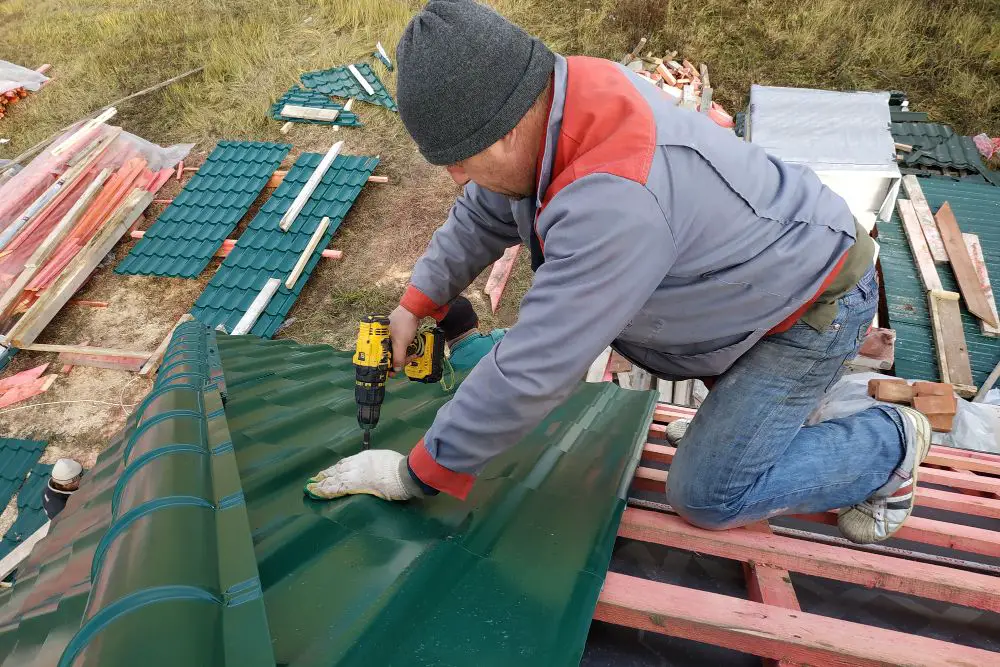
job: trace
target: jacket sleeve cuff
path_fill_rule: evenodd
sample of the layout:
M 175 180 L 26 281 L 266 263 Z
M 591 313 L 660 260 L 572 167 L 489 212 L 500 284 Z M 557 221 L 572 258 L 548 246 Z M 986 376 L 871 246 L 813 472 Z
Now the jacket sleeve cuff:
M 466 473 L 459 473 L 446 468 L 435 461 L 426 448 L 422 439 L 417 444 L 410 453 L 408 457 L 409 470 L 422 485 L 428 486 L 463 500 L 466 498 L 475 480 L 473 475 Z
M 446 315 L 449 309 L 449 304 L 438 305 L 422 292 L 411 284 L 407 288 L 400 302 L 403 307 L 419 318 L 432 317 L 439 322 Z

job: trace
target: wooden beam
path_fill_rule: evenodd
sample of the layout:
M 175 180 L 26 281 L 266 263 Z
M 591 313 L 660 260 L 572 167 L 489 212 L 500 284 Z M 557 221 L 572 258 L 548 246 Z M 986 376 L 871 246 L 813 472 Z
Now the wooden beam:
M 66 352 L 59 354 L 58 361 L 70 367 L 79 366 L 134 372 L 139 371 L 146 359 L 127 356 L 99 355 Z
M 279 227 L 282 231 L 288 231 L 333 162 L 343 147 L 343 141 L 338 141 L 332 145 L 280 220 Z
M 73 354 L 92 357 L 97 356 L 116 357 L 145 360 L 150 356 L 150 352 L 135 351 L 112 348 L 105 348 L 80 345 L 40 344 L 29 344 L 19 349 L 35 352 L 49 352 L 63 354 Z
M 932 255 L 916 215 L 912 202 L 904 199 L 897 199 L 897 208 L 902 224 L 920 279 L 925 291 L 936 290 L 944 290 L 936 269 Z
M 1000 518 L 1000 500 L 944 491 L 918 486 L 915 498 L 916 506 L 937 508 L 977 516 Z M 632 487 L 638 490 L 656 493 L 665 493 L 668 480 L 668 471 L 643 466 L 637 466 L 632 482 Z
M 912 152 L 914 146 L 907 144 L 900 143 L 898 142 L 894 142 L 894 146 L 895 150 L 905 152 Z
M 968 350 L 964 334 L 959 306 L 959 293 L 932 290 L 927 293 L 934 340 L 942 382 L 952 384 L 959 395 L 970 396 L 975 394 Z
M 748 597 L 752 601 L 791 610 L 801 610 L 788 570 L 761 564 L 754 561 L 749 561 L 741 564 L 746 582 Z M 763 658 L 763 667 L 794 667 L 794 663 L 786 660 L 778 660 L 771 658 Z M 746 526 L 747 530 L 769 534 L 773 533 L 765 520 L 757 523 Z
M 7 377 L 0 380 L 0 392 L 4 392 L 14 387 L 30 383 L 42 376 L 50 364 L 46 363 L 20 372 Z
M 979 283 L 987 300 L 988 305 L 992 314 L 995 319 L 1000 319 L 997 308 L 995 297 L 993 292 L 980 241 L 978 235 L 963 233 L 962 237 L 970 258 L 975 269 Z M 980 326 L 982 335 L 992 337 L 1000 337 L 1000 327 L 992 326 L 980 319 Z
M 739 528 L 722 531 L 702 530 L 676 516 L 627 506 L 624 511 L 618 533 L 622 537 L 745 562 L 750 561 L 805 574 L 947 602 L 995 612 L 1000 611 L 1000 597 L 997 593 L 996 577 L 871 553 L 852 550 Z
M 946 263 L 948 258 L 945 248 L 934 219 L 932 212 L 919 184 L 918 178 L 913 175 L 902 176 L 902 185 L 912 205 L 930 251 L 934 263 Z
M 42 292 L 37 300 L 7 334 L 3 342 L 24 349 L 30 345 L 112 249 L 151 201 L 153 194 L 137 188 L 132 191 L 101 228 L 87 243 L 64 269 L 57 280 Z
M 973 402 L 983 402 L 987 394 L 994 386 L 1000 378 L 1000 363 L 999 361 L 980 388 L 973 400 Z
M 139 370 L 139 373 L 142 377 L 148 375 L 156 369 L 164 356 L 176 329 L 182 324 L 194 320 L 194 317 L 190 313 L 186 313 L 180 316 L 180 317 L 157 347 L 152 354 L 148 355 L 146 362 Z
M 301 254 L 293 269 L 290 273 L 284 284 L 288 290 L 293 288 L 304 271 L 309 260 L 313 255 L 329 226 L 330 221 L 329 217 L 324 216 L 317 227 L 314 231 L 306 247 Z
M 511 273 L 521 247 L 520 242 L 506 249 L 502 257 L 494 263 L 483 291 L 490 297 L 492 313 L 496 313 L 505 287 Z
M 21 542 L 9 553 L 0 562 L 0 580 L 4 579 L 12 572 L 29 556 L 35 545 L 43 539 L 49 532 L 51 525 L 51 521 L 46 521 L 43 525 L 28 537 Z
M 70 299 L 67 304 L 79 306 L 97 308 L 106 308 L 109 306 L 109 302 L 103 301 L 80 299 Z
M 57 376 L 54 374 L 49 374 L 11 388 L 0 395 L 0 408 L 6 407 L 35 396 L 48 390 L 54 382 Z
M 325 108 L 286 104 L 281 109 L 280 115 L 287 118 L 303 119 L 319 121 L 332 122 L 336 120 L 341 110 L 339 109 L 329 109 Z
M 935 216 L 936 222 L 963 299 L 969 312 L 994 328 L 1000 326 L 983 289 L 977 272 L 964 241 L 956 219 L 949 203 L 945 201 Z
M 212 257 L 219 258 L 224 258 L 231 254 L 237 243 L 237 239 L 226 239 Z M 324 249 L 321 254 L 321 258 L 339 260 L 343 259 L 343 251 L 335 249 Z M 140 239 L 144 237 L 145 232 L 140 230 L 130 231 L 130 238 L 135 239 Z M 77 303 L 84 305 L 85 302 L 78 300 L 72 300 L 71 303 Z M 87 302 L 86 305 L 95 305 L 99 303 L 107 303 L 103 302 Z
M 993 558 L 1000 557 L 1000 533 L 990 530 L 918 517 L 910 515 L 894 537 L 905 540 L 988 556 Z M 835 526 L 838 521 L 838 513 L 833 511 L 802 515 L 791 515 L 795 518 Z
M 94 118 L 85 122 L 78 130 L 61 142 L 53 147 L 50 151 L 51 155 L 57 156 L 73 147 L 100 125 L 111 119 L 118 113 L 115 107 L 109 107 Z
M 928 638 L 721 595 L 609 572 L 606 576 L 594 615 L 595 620 L 720 646 L 764 657 L 804 664 L 870 667 L 896 665 L 927 667 L 995 664 L 1000 654 Z
M 57 247 L 70 233 L 86 209 L 112 172 L 111 168 L 106 168 L 91 182 L 71 208 L 52 229 L 42 242 L 25 262 L 23 269 L 16 280 L 4 293 L 0 301 L 0 317 L 2 317 L 21 296 L 25 287 L 28 285 Z
M 371 85 L 361 74 L 354 64 L 349 64 L 348 69 L 358 82 L 367 94 L 373 96 L 375 93 L 374 89 Z
M 243 335 L 248 334 L 277 291 L 281 283 L 280 278 L 270 278 L 254 299 L 246 312 L 241 318 L 231 333 L 231 335 Z M 328 217 L 323 219 L 328 221 Z
M 277 170 L 271 176 L 265 186 L 268 188 L 275 188 L 282 183 L 288 172 L 288 170 Z M 370 175 L 367 180 L 368 183 L 386 184 L 389 183 L 389 177 L 384 175 Z

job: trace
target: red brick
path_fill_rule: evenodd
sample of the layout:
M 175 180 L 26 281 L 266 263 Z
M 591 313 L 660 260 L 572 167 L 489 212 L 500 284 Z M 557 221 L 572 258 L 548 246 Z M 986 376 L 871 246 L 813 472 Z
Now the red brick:
M 932 396 L 924 395 L 913 398 L 913 407 L 926 415 L 954 415 L 957 410 L 957 400 L 953 395 L 945 396 Z
M 913 384 L 914 391 L 917 396 L 953 396 L 953 385 L 945 383 L 938 383 L 919 381 Z
M 875 396 L 876 400 L 887 402 L 903 404 L 909 404 L 913 398 L 913 388 L 904 382 L 881 382 L 876 387 Z

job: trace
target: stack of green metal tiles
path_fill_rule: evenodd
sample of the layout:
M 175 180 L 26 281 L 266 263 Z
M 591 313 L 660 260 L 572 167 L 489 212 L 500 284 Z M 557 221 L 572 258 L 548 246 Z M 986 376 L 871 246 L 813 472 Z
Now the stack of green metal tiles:
M 328 347 L 220 335 L 195 322 L 178 328 L 154 388 L 120 436 L 100 457 L 97 467 L 26 563 L 14 588 L 0 595 L 0 665 L 14 665 L 356 665 L 473 664 L 484 665 L 576 665 L 580 659 L 631 480 L 655 405 L 655 393 L 624 391 L 611 384 L 583 385 L 522 442 L 487 466 L 466 502 L 445 495 L 393 504 L 366 495 L 325 502 L 305 498 L 301 485 L 312 473 L 360 450 L 350 355 Z M 427 386 L 400 378 L 390 381 L 375 444 L 405 453 L 416 443 L 450 395 L 438 385 Z

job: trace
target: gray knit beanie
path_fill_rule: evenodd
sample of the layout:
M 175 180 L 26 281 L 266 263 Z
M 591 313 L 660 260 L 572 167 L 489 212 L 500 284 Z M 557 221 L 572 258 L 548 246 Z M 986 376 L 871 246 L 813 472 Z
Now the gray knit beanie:
M 554 55 L 545 45 L 487 7 L 470 0 L 432 0 L 409 23 L 396 49 L 398 107 L 403 123 L 426 159 L 435 165 L 450 165 L 477 154 L 503 137 L 515 127 L 547 85 L 554 68 Z

